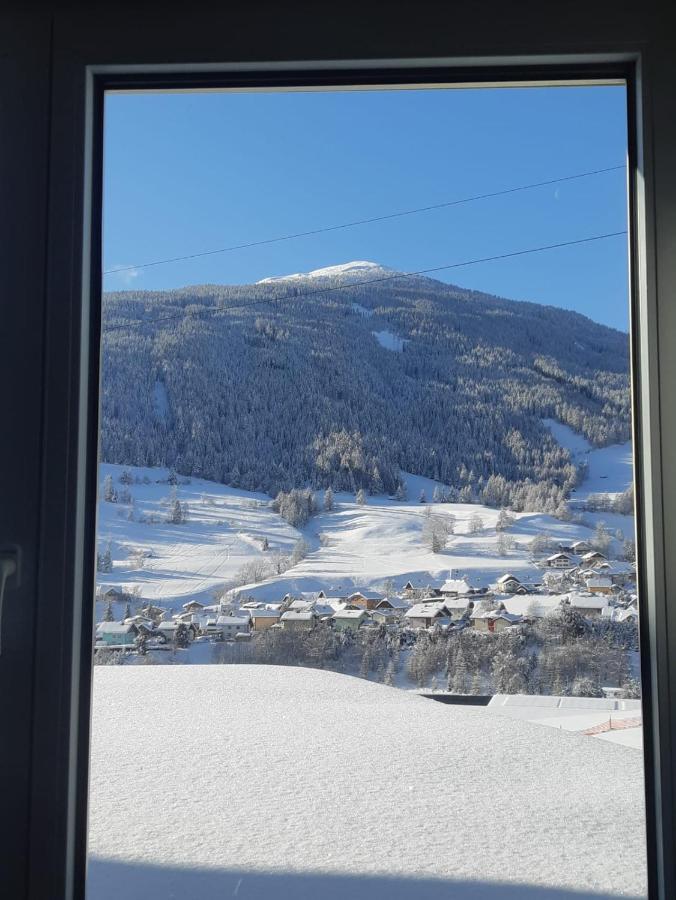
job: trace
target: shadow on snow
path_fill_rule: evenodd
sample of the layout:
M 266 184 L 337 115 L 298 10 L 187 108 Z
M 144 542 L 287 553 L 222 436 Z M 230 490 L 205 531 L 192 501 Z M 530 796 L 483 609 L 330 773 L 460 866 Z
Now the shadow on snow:
M 89 860 L 87 900 L 169 900 L 222 900 L 233 897 L 243 900 L 338 900 L 470 900 L 619 900 L 621 895 L 523 884 L 425 878 L 321 873 L 265 872 L 152 866 L 141 863 L 104 860 L 94 857 Z M 543 859 L 543 872 L 547 864 Z

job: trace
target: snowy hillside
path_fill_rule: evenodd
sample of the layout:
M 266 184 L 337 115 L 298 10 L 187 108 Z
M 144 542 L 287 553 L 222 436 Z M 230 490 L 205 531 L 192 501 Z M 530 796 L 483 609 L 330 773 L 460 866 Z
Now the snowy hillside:
M 178 484 L 176 491 L 181 503 L 186 504 L 188 521 L 180 526 L 167 521 L 172 488 L 167 482 L 168 470 L 104 465 L 100 467 L 102 485 L 107 475 L 111 475 L 118 492 L 122 489 L 119 479 L 123 472 L 130 472 L 135 482 L 127 487 L 134 504 L 99 501 L 98 544 L 100 554 L 110 547 L 113 564 L 112 572 L 99 574 L 98 583 L 105 588 L 115 586 L 130 592 L 136 586 L 142 598 L 169 605 L 185 597 L 209 598 L 215 589 L 231 581 L 244 563 L 262 554 L 263 539 L 267 538 L 271 550 L 291 551 L 300 534 L 269 509 L 270 498 L 196 479 L 187 484 Z
M 604 493 L 615 494 L 623 492 L 632 482 L 633 474 L 632 441 L 621 444 L 615 444 L 602 448 L 595 448 L 581 435 L 576 433 L 569 427 L 553 420 L 545 420 L 544 424 L 548 427 L 559 444 L 570 452 L 574 462 L 585 466 L 586 472 L 584 483 L 575 489 L 575 501 L 585 501 L 591 493 Z
M 486 713 L 483 709 L 448 706 L 394 689 L 325 671 L 264 666 L 97 667 L 94 677 L 90 803 L 88 900 L 214 900 L 232 896 L 260 900 L 446 900 L 576 900 L 645 896 L 645 845 L 641 754 L 603 741 Z
M 287 571 L 258 583 L 240 583 L 242 593 L 270 601 L 281 599 L 284 594 L 323 590 L 328 594 L 346 594 L 358 588 L 384 589 L 387 582 L 400 590 L 408 580 L 420 588 L 445 580 L 451 571 L 456 578 L 466 577 L 477 586 L 486 586 L 508 571 L 524 581 L 539 581 L 543 572 L 533 566 L 529 545 L 535 535 L 547 533 L 563 544 L 590 538 L 600 518 L 632 540 L 634 533 L 633 517 L 610 514 L 586 514 L 584 524 L 563 521 L 541 513 L 515 513 L 508 533 L 515 546 L 501 554 L 497 550 L 497 509 L 472 504 L 430 503 L 438 483 L 421 477 L 403 474 L 409 499 L 402 501 L 370 496 L 364 506 L 357 505 L 354 495 L 336 494 L 333 511 L 317 513 L 302 529 L 293 528 L 271 509 L 270 498 L 198 479 L 176 486 L 177 498 L 188 507 L 188 521 L 182 525 L 167 522 L 172 487 L 167 482 L 168 470 L 101 465 L 101 498 L 105 477 L 110 475 L 118 492 L 124 490 L 119 478 L 126 470 L 135 482 L 127 487 L 134 505 L 99 501 L 98 548 L 101 554 L 110 546 L 113 571 L 99 572 L 97 582 L 101 588 L 118 587 L 130 593 L 135 587 L 141 598 L 172 608 L 192 598 L 211 603 L 215 589 L 236 586 L 237 576 L 246 562 L 270 560 L 277 551 L 289 555 L 301 536 L 309 547 L 307 556 Z M 454 521 L 454 531 L 442 553 L 433 553 L 423 542 L 422 533 L 430 506 L 435 516 Z M 588 454 L 593 466 L 594 455 L 607 452 L 599 449 Z M 479 519 L 482 531 L 472 531 Z M 419 502 L 423 492 L 428 503 Z
M 501 503 L 517 509 L 555 511 L 579 476 L 576 467 L 542 420 L 554 418 L 575 428 L 596 448 L 626 441 L 630 432 L 628 336 L 570 311 L 490 296 L 423 277 L 401 277 L 375 262 L 356 261 L 247 285 L 197 285 L 167 292 L 117 292 L 103 297 L 101 449 L 105 462 L 175 467 L 177 472 L 271 495 L 310 483 L 315 488 L 395 494 L 400 470 L 438 479 L 477 502 L 488 502 L 498 489 Z

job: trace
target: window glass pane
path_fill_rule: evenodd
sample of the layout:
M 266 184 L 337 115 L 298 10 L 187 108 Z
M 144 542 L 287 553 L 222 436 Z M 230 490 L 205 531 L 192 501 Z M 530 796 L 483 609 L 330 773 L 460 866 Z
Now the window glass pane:
M 344 897 L 359 898 L 550 898 L 646 896 L 645 849 L 632 459 L 627 260 L 626 97 L 624 86 L 575 88 L 112 94 L 106 98 L 101 440 L 88 898 Z

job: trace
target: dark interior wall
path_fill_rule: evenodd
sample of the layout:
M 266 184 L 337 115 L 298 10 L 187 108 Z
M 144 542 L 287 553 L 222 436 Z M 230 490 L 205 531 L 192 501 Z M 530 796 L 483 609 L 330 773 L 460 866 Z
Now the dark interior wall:
M 640 137 L 647 162 L 643 225 L 651 244 L 634 277 L 643 291 L 644 326 L 636 349 L 644 369 L 636 394 L 653 427 L 637 422 L 636 436 L 644 451 L 645 495 L 642 525 L 646 535 L 645 593 L 652 598 L 644 634 L 652 652 L 650 673 L 658 702 L 649 770 L 656 772 L 653 862 L 655 892 L 660 878 L 669 878 L 676 897 L 673 857 L 661 854 L 660 834 L 672 834 L 674 795 L 670 779 L 671 723 L 676 715 L 676 613 L 676 560 L 665 550 L 676 542 L 676 470 L 662 463 L 676 445 L 676 412 L 671 412 L 671 387 L 676 380 L 676 183 L 676 41 L 671 2 L 528 2 L 308 3 L 138 3 L 4 4 L 0 11 L 0 295 L 2 314 L 0 369 L 5 396 L 5 439 L 0 444 L 0 543 L 22 546 L 21 585 L 6 596 L 0 659 L 0 883 L 2 896 L 56 899 L 78 894 L 84 849 L 74 810 L 82 808 L 86 759 L 87 658 L 76 659 L 83 624 L 77 616 L 82 575 L 77 548 L 79 529 L 86 528 L 77 456 L 93 446 L 78 431 L 87 384 L 80 378 L 81 244 L 85 197 L 83 191 L 85 66 L 203 65 L 330 62 L 338 66 L 360 61 L 447 62 L 454 65 L 526 63 L 537 66 L 543 59 L 640 54 L 645 128 Z M 75 869 L 64 864 L 66 856 L 76 861 Z M 70 738 L 79 725 L 80 740 Z

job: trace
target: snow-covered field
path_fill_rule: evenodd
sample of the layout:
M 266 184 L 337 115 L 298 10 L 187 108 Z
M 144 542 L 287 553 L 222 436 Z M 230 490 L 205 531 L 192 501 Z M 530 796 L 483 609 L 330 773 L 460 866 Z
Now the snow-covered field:
M 261 900 L 442 900 L 578 900 L 595 897 L 646 896 L 641 754 L 624 747 L 468 707 L 449 706 L 381 685 L 325 671 L 261 666 L 112 667 L 95 669 L 88 900 L 212 900 L 233 897 Z
M 98 543 L 100 553 L 110 544 L 114 567 L 111 573 L 98 573 L 100 587 L 137 588 L 141 598 L 172 608 L 192 598 L 209 603 L 216 589 L 233 585 L 238 572 L 247 561 L 268 559 L 277 551 L 288 554 L 302 535 L 311 549 L 307 557 L 288 571 L 256 585 L 245 585 L 244 592 L 264 600 L 280 600 L 287 592 L 318 591 L 339 595 L 360 588 L 380 590 L 390 578 L 399 589 L 408 581 L 422 588 L 449 577 L 467 577 L 479 587 L 510 571 L 523 581 L 539 580 L 541 572 L 532 566 L 528 545 L 535 535 L 547 533 L 562 544 L 591 537 L 596 520 L 604 520 L 613 533 L 618 530 L 631 539 L 634 535 L 633 517 L 607 513 L 585 513 L 585 525 L 563 522 L 541 513 L 514 514 L 515 522 L 509 531 L 516 547 L 501 557 L 496 552 L 498 510 L 467 504 L 430 504 L 436 483 L 420 476 L 407 475 L 408 500 L 402 502 L 383 497 L 369 497 L 366 506 L 356 505 L 354 495 L 336 494 L 334 510 L 317 514 L 301 531 L 290 526 L 270 508 L 270 498 L 198 479 L 177 486 L 179 502 L 188 504 L 189 521 L 179 526 L 167 523 L 171 486 L 166 483 L 168 471 L 101 464 L 101 483 L 108 474 L 120 491 L 119 477 L 125 468 L 140 482 L 128 486 L 134 500 L 134 521 L 128 521 L 128 507 L 120 503 L 99 502 Z M 588 451 L 590 470 L 609 492 L 623 490 L 631 469 L 625 449 L 612 455 L 608 449 Z M 426 509 L 432 505 L 436 515 L 455 517 L 455 531 L 443 552 L 434 554 L 423 545 L 422 536 Z M 485 527 L 481 533 L 470 533 L 470 519 L 478 514 Z M 151 552 L 141 568 L 135 568 L 134 552 Z M 608 460 L 607 478 L 601 478 L 604 463 L 596 463 L 597 456 Z M 269 551 L 263 552 L 263 538 L 268 539 Z M 428 504 L 418 502 L 424 490 Z
M 129 506 L 119 503 L 99 502 L 98 523 L 98 548 L 101 553 L 110 545 L 114 567 L 112 573 L 99 573 L 98 583 L 104 587 L 116 586 L 128 590 L 138 587 L 141 597 L 166 606 L 190 598 L 210 597 L 214 590 L 231 580 L 244 563 L 261 556 L 263 538 L 267 537 L 271 551 L 290 553 L 300 534 L 269 509 L 270 498 L 198 479 L 177 486 L 177 495 L 181 503 L 187 503 L 189 520 L 181 526 L 167 523 L 172 486 L 166 483 L 168 470 L 102 464 L 100 468 L 101 483 L 110 474 L 118 492 L 125 487 L 118 482 L 123 470 L 140 479 L 149 479 L 127 486 L 134 500 L 134 522 L 128 519 Z M 140 569 L 135 567 L 134 551 L 150 553 Z M 155 521 L 139 521 L 144 517 Z

